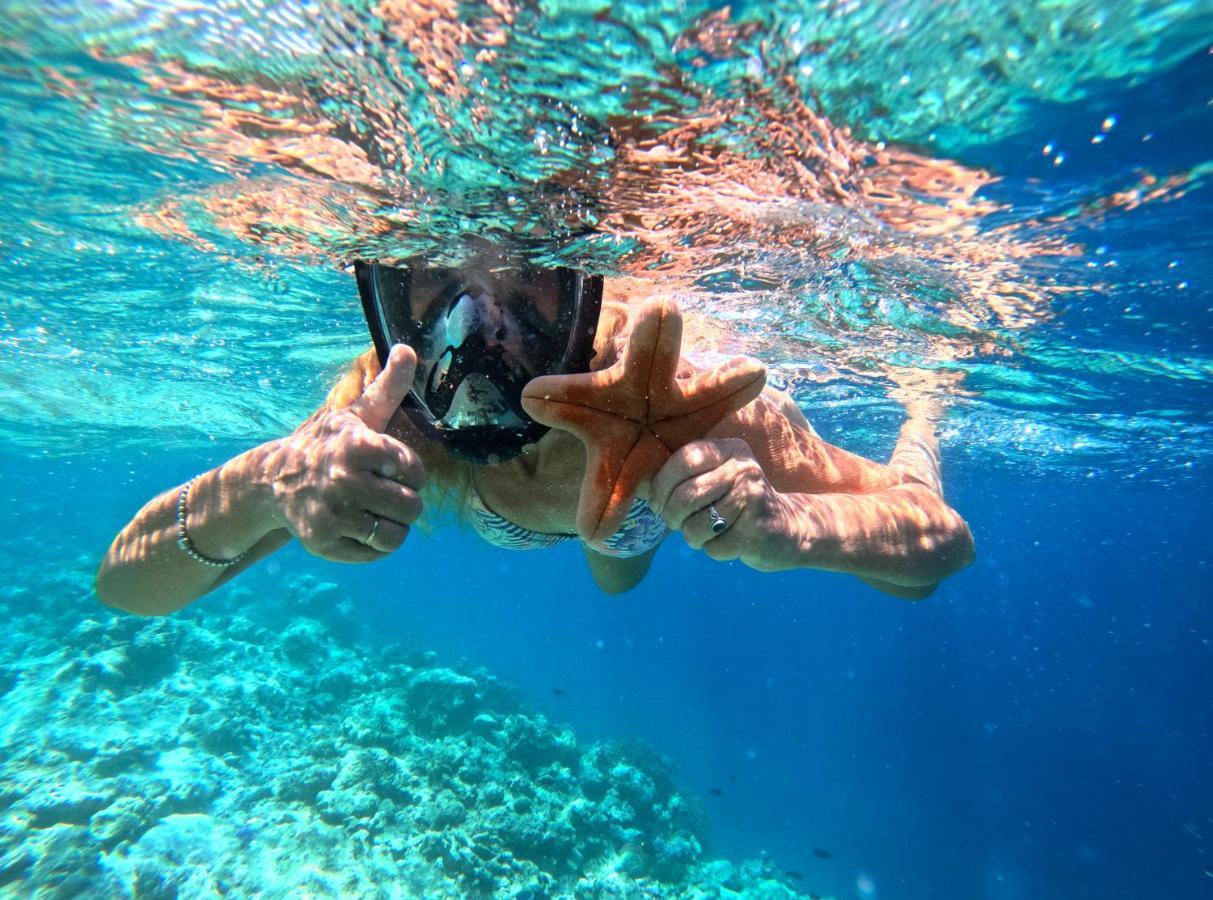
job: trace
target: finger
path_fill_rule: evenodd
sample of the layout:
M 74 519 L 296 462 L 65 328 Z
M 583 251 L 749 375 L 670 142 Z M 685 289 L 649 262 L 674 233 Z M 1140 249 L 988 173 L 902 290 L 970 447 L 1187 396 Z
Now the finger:
M 340 517 L 333 533 L 335 544 L 342 539 L 349 539 L 381 552 L 388 552 L 388 545 L 395 541 L 394 550 L 403 540 L 402 529 L 406 534 L 408 526 L 363 510 Z
M 667 527 L 685 533 L 687 520 L 701 512 L 706 512 L 709 505 L 724 498 L 732 488 L 733 482 L 732 473 L 723 467 L 714 469 L 707 473 L 686 480 L 679 484 L 670 495 L 663 513 Z
M 730 561 L 740 559 L 745 551 L 745 541 L 740 531 L 734 533 L 731 529 L 705 543 L 702 547 L 702 551 L 710 558 L 717 561 Z
M 416 369 L 417 358 L 412 348 L 402 344 L 396 344 L 391 350 L 386 364 L 381 372 L 366 389 L 363 394 L 349 409 L 375 431 L 383 432 L 392 416 L 403 401 L 412 385 Z
M 341 538 L 321 548 L 308 548 L 313 554 L 330 561 L 348 563 L 360 563 L 373 562 L 383 558 L 388 554 L 366 545 L 355 539 L 347 538 Z
M 415 522 L 422 512 L 423 503 L 417 492 L 408 487 L 389 480 L 368 475 L 356 477 L 352 485 L 351 499 L 356 507 L 376 516 L 406 525 Z
M 728 458 L 729 449 L 726 441 L 699 440 L 689 443 L 678 450 L 666 461 L 651 482 L 649 503 L 656 511 L 663 512 L 673 491 L 686 480 L 715 469 Z
M 361 517 L 355 516 L 339 518 L 323 515 L 324 521 L 317 527 L 310 527 L 298 535 L 301 543 L 309 553 L 324 559 L 341 562 L 366 562 L 381 558 L 385 553 L 367 545 L 364 540 L 369 535 L 373 517 L 364 513 Z M 361 534 L 355 537 L 345 535 L 359 530 Z M 355 520 L 361 520 L 359 525 L 349 524 Z
M 404 542 L 409 532 L 409 526 L 387 518 L 377 517 L 379 524 L 372 539 L 365 545 L 383 553 L 391 553 L 399 549 Z
M 417 453 L 401 441 L 387 435 L 363 430 L 351 444 L 347 452 L 350 465 L 356 468 L 419 490 L 424 486 L 426 475 L 423 463 Z
M 688 545 L 695 549 L 708 549 L 719 542 L 722 547 L 733 542 L 724 540 L 736 524 L 737 518 L 744 514 L 744 507 L 736 501 L 733 492 L 728 493 L 708 503 L 687 517 L 683 526 L 682 533 Z M 712 516 L 713 507 L 717 513 L 717 517 Z

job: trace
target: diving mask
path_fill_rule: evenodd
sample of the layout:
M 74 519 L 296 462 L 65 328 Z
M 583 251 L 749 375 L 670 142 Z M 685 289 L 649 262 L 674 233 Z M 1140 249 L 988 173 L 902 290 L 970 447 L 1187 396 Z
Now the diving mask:
M 395 343 L 406 343 L 416 351 L 418 362 L 414 383 L 401 407 L 426 438 L 443 443 L 457 456 L 478 463 L 499 463 L 514 457 L 548 430 L 522 411 L 522 389 L 534 376 L 588 371 L 601 304 L 602 278 L 563 268 L 542 268 L 520 263 L 504 264 L 496 255 L 489 260 L 479 257 L 460 267 L 398 266 L 356 262 L 355 268 L 363 309 L 382 366 Z

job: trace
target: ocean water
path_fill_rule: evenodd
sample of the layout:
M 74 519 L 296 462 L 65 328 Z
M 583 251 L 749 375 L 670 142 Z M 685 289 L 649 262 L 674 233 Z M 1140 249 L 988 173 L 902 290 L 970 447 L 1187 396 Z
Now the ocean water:
M 841 898 L 1213 897 L 1213 611 L 1209 561 L 1213 272 L 1213 7 L 1195 2 L 1008 4 L 418 2 L 0 3 L 0 554 L 6 638 L 0 652 L 0 894 L 15 896 L 831 896 Z M 292 546 L 184 612 L 156 622 L 112 612 L 91 595 L 91 577 L 110 539 L 150 496 L 297 426 L 366 339 L 348 261 L 435 251 L 464 234 L 526 234 L 539 259 L 572 261 L 624 284 L 627 296 L 671 296 L 708 327 L 688 330 L 688 353 L 703 363 L 740 352 L 761 358 L 827 440 L 879 459 L 890 453 L 904 402 L 940 405 L 947 500 L 971 523 L 979 558 L 922 603 L 902 603 L 828 572 L 765 574 L 703 558 L 672 534 L 640 588 L 616 598 L 595 591 L 575 546 L 528 554 L 497 550 L 450 523 L 411 536 L 402 551 L 370 567 L 327 564 Z

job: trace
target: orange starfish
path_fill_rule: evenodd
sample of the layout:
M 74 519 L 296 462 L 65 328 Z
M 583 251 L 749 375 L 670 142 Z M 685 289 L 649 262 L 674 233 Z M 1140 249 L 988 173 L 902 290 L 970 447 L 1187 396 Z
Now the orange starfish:
M 668 301 L 653 301 L 640 309 L 622 357 L 607 369 L 588 373 L 536 377 L 526 385 L 521 405 L 535 421 L 573 433 L 587 447 L 587 467 L 581 489 L 576 524 L 579 535 L 588 542 L 599 542 L 617 532 L 640 486 L 651 479 L 672 454 L 687 443 L 704 437 L 715 425 L 759 396 L 765 384 L 765 367 L 751 359 L 740 358 L 708 371 L 679 371 L 683 319 L 677 305 Z

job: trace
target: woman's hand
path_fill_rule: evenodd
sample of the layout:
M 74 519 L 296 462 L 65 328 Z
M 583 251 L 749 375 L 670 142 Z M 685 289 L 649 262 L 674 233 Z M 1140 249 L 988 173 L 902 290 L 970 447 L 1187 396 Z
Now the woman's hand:
M 412 384 L 416 365 L 415 351 L 404 345 L 395 346 L 385 367 L 357 401 L 347 408 L 320 411 L 289 436 L 266 445 L 265 470 L 271 489 L 276 517 L 312 554 L 335 561 L 364 562 L 378 559 L 400 547 L 423 507 L 418 493 L 426 480 L 420 457 L 405 444 L 383 432 Z
M 771 485 L 746 442 L 737 438 L 696 440 L 675 452 L 655 476 L 650 486 L 649 503 L 662 514 L 669 529 L 681 531 L 688 545 L 718 560 L 739 560 L 758 571 L 775 571 L 788 565 L 788 509 L 783 497 Z M 724 523 L 723 527 L 711 516 L 713 506 Z
M 746 443 L 733 437 L 695 441 L 673 454 L 651 482 L 649 500 L 671 529 L 681 530 L 688 544 L 719 560 L 738 559 L 760 572 L 809 567 L 856 575 L 881 590 L 912 600 L 927 596 L 938 582 L 971 563 L 974 556 L 972 535 L 961 517 L 931 488 L 914 479 L 871 493 L 833 494 L 782 493 L 774 489 Z M 713 530 L 712 506 L 726 523 Z

